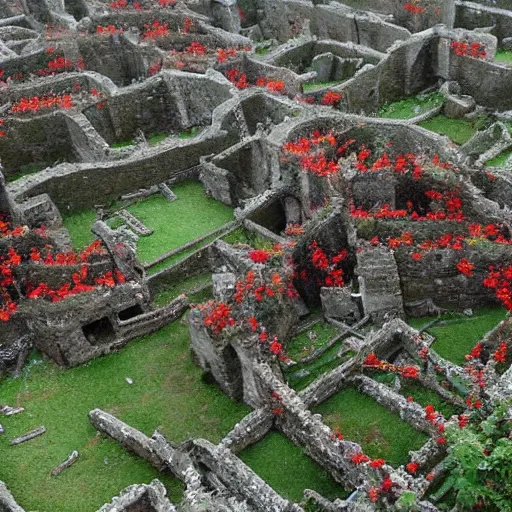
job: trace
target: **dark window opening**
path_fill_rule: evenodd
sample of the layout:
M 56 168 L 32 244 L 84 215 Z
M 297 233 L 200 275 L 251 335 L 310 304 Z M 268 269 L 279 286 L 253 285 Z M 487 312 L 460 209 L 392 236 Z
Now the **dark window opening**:
M 108 317 L 104 317 L 82 327 L 84 335 L 91 345 L 97 345 L 107 343 L 115 340 L 115 336 L 116 337 L 114 328 L 109 318 Z
M 136 304 L 124 310 L 123 310 L 118 313 L 119 320 L 124 321 L 128 320 L 137 316 L 145 312 L 143 311 L 142 307 L 138 304 Z

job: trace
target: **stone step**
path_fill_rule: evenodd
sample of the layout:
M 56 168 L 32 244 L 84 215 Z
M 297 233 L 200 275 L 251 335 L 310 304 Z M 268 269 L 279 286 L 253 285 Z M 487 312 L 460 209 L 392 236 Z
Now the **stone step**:
M 135 233 L 141 236 L 150 236 L 154 231 L 148 228 L 138 219 L 128 211 L 123 209 L 118 212 L 118 214 Z

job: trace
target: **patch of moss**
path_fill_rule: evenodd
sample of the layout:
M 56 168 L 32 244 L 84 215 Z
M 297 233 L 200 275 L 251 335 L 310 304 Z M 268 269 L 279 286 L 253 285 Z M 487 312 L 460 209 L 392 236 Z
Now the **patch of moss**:
M 511 156 L 512 158 L 512 149 L 510 149 L 503 152 L 492 159 L 486 162 L 486 166 L 493 167 L 500 167 L 504 166 L 507 161 Z
M 315 90 L 324 88 L 329 87 L 333 87 L 341 84 L 344 81 L 330 81 L 326 82 L 312 82 L 303 84 L 303 91 L 306 92 L 310 92 Z

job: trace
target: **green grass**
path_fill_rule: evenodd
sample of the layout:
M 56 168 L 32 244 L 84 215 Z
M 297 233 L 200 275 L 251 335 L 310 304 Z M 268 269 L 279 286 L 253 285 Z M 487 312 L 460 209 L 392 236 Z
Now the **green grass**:
M 128 140 L 130 141 L 122 141 L 114 143 L 113 142 L 110 146 L 115 149 L 120 148 L 131 146 L 135 144 L 133 140 Z
M 173 186 L 173 190 L 179 198 L 174 201 L 169 201 L 161 195 L 153 195 L 129 207 L 129 211 L 149 228 L 155 230 L 152 235 L 139 238 L 137 246 L 137 255 L 141 262 L 150 262 L 161 255 L 211 231 L 232 220 L 233 216 L 233 209 L 206 196 L 203 185 L 198 182 L 182 182 Z
M 249 245 L 255 249 L 270 249 L 275 245 L 272 241 L 252 232 L 248 231 L 243 228 L 238 228 L 222 238 L 222 240 L 232 245 L 241 244 Z
M 506 314 L 506 309 L 499 307 L 487 307 L 473 310 L 473 316 L 469 317 L 463 315 L 450 312 L 442 314 L 439 320 L 447 323 L 444 325 L 437 324 L 430 328 L 427 332 L 435 336 L 436 340 L 432 347 L 440 356 L 456 364 L 461 365 L 465 363 L 465 355 L 468 354 L 478 341 L 480 341 L 487 332 L 497 326 L 499 322 L 505 318 Z M 437 317 L 408 318 L 408 324 L 415 328 L 420 328 L 425 326 L 429 322 L 437 318 Z
M 342 356 L 344 357 L 338 357 L 338 353 L 344 344 L 340 341 L 328 349 L 317 359 L 308 363 L 298 364 L 289 368 L 284 369 L 286 380 L 289 386 L 298 391 L 307 387 L 316 379 L 322 375 L 333 370 L 355 355 L 355 352 L 349 351 Z M 318 324 L 310 330 L 315 330 L 320 334 L 314 346 L 319 347 L 326 344 L 333 336 L 336 332 L 335 328 L 331 330 L 329 324 Z M 289 354 L 289 347 L 293 355 L 300 355 L 302 351 L 306 355 L 307 348 L 304 352 L 302 348 L 311 343 L 307 337 L 307 334 L 303 334 L 292 340 L 286 349 L 286 353 Z M 309 372 L 304 375 L 299 375 L 302 370 Z
M 73 248 L 76 250 L 81 250 L 91 243 L 95 238 L 94 234 L 91 232 L 91 228 L 96 219 L 96 214 L 95 210 L 81 210 L 83 211 L 69 213 L 61 212 L 62 214 L 64 227 L 68 230 L 71 238 Z
M 508 149 L 495 157 L 492 159 L 487 161 L 485 164 L 490 167 L 500 167 L 504 166 L 507 160 L 511 157 L 512 157 L 512 149 Z
M 287 355 L 292 359 L 297 360 L 305 357 L 311 354 L 315 350 L 327 344 L 329 340 L 333 338 L 338 331 L 335 327 L 326 322 L 319 322 L 303 333 L 291 339 L 288 343 L 286 349 Z M 312 342 L 308 337 L 309 332 L 313 332 L 317 337 Z
M 465 143 L 479 130 L 485 128 L 487 121 L 486 116 L 482 116 L 473 121 L 470 121 L 462 119 L 452 119 L 448 118 L 444 115 L 438 115 L 433 118 L 419 123 L 420 126 L 436 133 L 447 136 L 455 143 L 461 145 Z
M 7 380 L 0 385 L 0 403 L 25 406 L 26 412 L 2 420 L 6 433 L 0 437 L 0 480 L 5 481 L 21 506 L 29 510 L 43 512 L 93 512 L 128 485 L 145 482 L 157 477 L 165 482 L 173 501 L 179 500 L 182 493 L 181 484 L 171 477 L 164 477 L 142 460 L 129 454 L 114 441 L 97 435 L 86 416 L 90 410 L 99 407 L 149 435 L 157 428 L 173 441 L 179 442 L 191 437 L 202 437 L 216 443 L 250 410 L 246 405 L 234 403 L 214 385 L 206 383 L 202 377 L 203 372 L 192 361 L 189 351 L 188 327 L 178 321 L 145 338 L 133 341 L 119 352 L 95 360 L 85 365 L 67 370 L 59 368 L 48 362 L 29 365 L 18 380 Z M 41 437 L 16 447 L 9 446 L 10 439 L 44 424 L 48 431 Z M 58 477 L 50 477 L 50 471 L 67 457 L 72 450 L 80 451 L 80 459 Z M 134 379 L 132 386 L 125 381 L 126 376 Z
M 401 388 L 398 392 L 406 398 L 412 396 L 415 402 L 416 402 L 424 407 L 430 404 L 434 406 L 436 410 L 442 413 L 446 419 L 459 412 L 456 407 L 442 399 L 436 392 L 424 386 L 418 382 L 410 379 L 400 379 Z M 396 375 L 387 373 L 377 373 L 373 378 L 378 381 L 393 387 Z
M 198 126 L 194 126 L 190 128 L 179 133 L 178 137 L 181 139 L 186 139 L 191 138 L 197 135 L 202 129 L 202 127 Z
M 400 101 L 387 104 L 382 107 L 378 113 L 379 117 L 397 119 L 410 119 L 442 105 L 444 101 L 444 98 L 442 94 L 438 92 L 432 92 L 432 93 L 411 97 Z
M 34 174 L 48 167 L 48 164 L 44 163 L 33 163 L 20 166 L 19 172 L 11 176 L 6 176 L 6 181 L 10 183 L 28 175 Z
M 308 92 L 327 87 L 333 87 L 339 85 L 344 82 L 343 81 L 343 80 L 339 81 L 317 82 L 312 82 L 303 84 L 303 90 L 304 92 Z
M 147 141 L 149 145 L 154 145 L 166 139 L 169 135 L 168 133 L 162 132 L 156 132 L 147 136 Z
M 512 65 L 512 51 L 508 50 L 497 50 L 496 55 L 494 59 L 495 62 L 505 63 L 509 65 Z
M 438 338 L 432 348 L 442 357 L 456 364 L 461 365 L 465 364 L 465 355 L 469 353 L 474 346 L 480 341 L 487 332 L 497 326 L 498 323 L 506 317 L 506 311 L 502 308 L 484 308 L 486 309 L 476 310 L 473 317 L 465 317 L 451 321 L 448 325 L 435 326 L 427 331 Z
M 190 277 L 182 281 L 172 283 L 167 286 L 163 290 L 159 290 L 155 295 L 153 299 L 153 306 L 160 307 L 165 305 L 183 293 L 189 294 L 190 291 L 211 283 L 211 274 L 207 273 L 203 273 L 195 276 Z M 195 298 L 193 302 L 197 302 Z
M 330 478 L 329 474 L 303 452 L 301 448 L 295 445 L 285 436 L 277 432 L 270 432 L 260 441 L 241 452 L 240 458 L 276 491 L 286 498 L 295 502 L 302 501 L 304 489 L 313 489 L 328 499 L 345 498 L 350 494 Z
M 366 454 L 372 458 L 384 458 L 390 465 L 397 466 L 409 462 L 408 451 L 419 449 L 427 441 L 427 435 L 417 431 L 400 419 L 399 415 L 390 411 L 368 396 L 352 388 L 347 388 L 336 394 L 317 407 L 312 411 L 323 415 L 325 423 L 332 428 L 339 428 L 345 439 L 359 443 Z

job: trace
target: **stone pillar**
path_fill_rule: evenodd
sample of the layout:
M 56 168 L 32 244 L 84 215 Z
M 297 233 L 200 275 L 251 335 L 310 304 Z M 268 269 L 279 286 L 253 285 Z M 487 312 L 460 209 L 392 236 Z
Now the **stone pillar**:
M 455 0 L 443 0 L 442 5 L 442 23 L 448 28 L 454 28 L 455 22 L 456 13 L 456 9 Z

